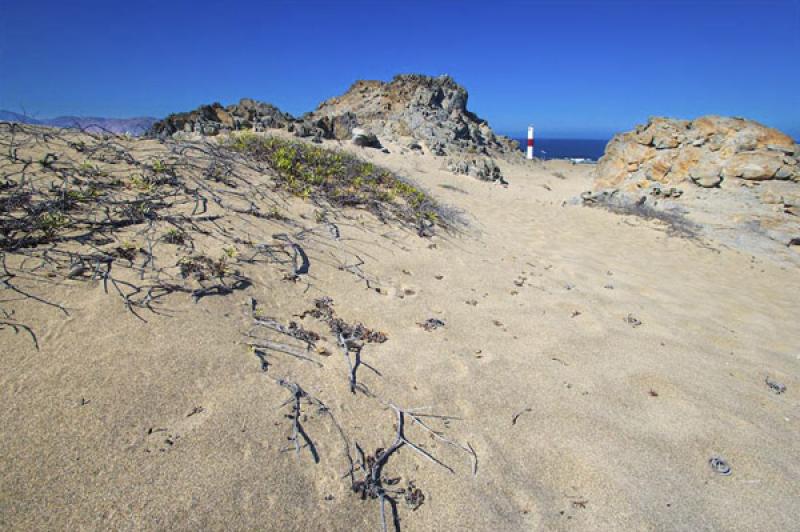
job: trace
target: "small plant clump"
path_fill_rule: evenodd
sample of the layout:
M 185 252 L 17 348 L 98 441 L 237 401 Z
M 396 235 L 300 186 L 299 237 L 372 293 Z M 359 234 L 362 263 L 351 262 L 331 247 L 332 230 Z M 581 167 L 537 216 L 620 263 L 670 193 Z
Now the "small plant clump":
M 648 203 L 645 197 L 633 198 L 616 190 L 595 192 L 588 191 L 581 194 L 581 200 L 584 206 L 591 207 L 600 207 L 617 214 L 636 216 L 645 220 L 655 220 L 664 224 L 668 235 L 691 239 L 698 239 L 700 227 L 689 219 L 680 211 L 662 209 Z
M 182 257 L 178 262 L 181 276 L 185 279 L 190 277 L 199 281 L 211 279 L 222 279 L 227 275 L 235 273 L 228 262 L 227 254 L 217 259 L 213 259 L 205 255 L 196 255 L 192 256 Z
M 133 261 L 136 257 L 139 252 L 139 247 L 136 243 L 126 240 L 114 249 L 115 255 L 119 257 L 129 261 Z
M 270 167 L 276 173 L 276 185 L 296 196 L 310 200 L 322 206 L 365 208 L 383 220 L 399 220 L 415 226 L 428 228 L 433 225 L 448 227 L 454 222 L 452 213 L 448 213 L 427 194 L 390 171 L 343 152 L 324 148 L 312 144 L 273 137 L 260 136 L 250 132 L 242 132 L 222 141 L 224 147 L 252 157 Z
M 69 220 L 63 213 L 55 211 L 41 213 L 37 220 L 37 227 L 43 234 L 45 238 L 49 240 L 56 236 L 61 229 L 67 226 Z
M 177 245 L 181 245 L 185 243 L 187 238 L 185 233 L 175 228 L 169 228 L 162 236 L 162 240 L 167 243 Z
M 158 159 L 153 161 L 154 162 L 150 165 L 154 173 L 158 174 L 165 173 L 167 170 L 167 166 L 162 160 Z

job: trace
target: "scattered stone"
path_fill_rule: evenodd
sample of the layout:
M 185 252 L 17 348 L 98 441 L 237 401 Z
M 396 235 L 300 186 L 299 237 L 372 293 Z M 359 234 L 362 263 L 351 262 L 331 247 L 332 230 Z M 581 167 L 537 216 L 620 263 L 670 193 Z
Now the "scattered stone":
M 732 471 L 731 467 L 723 458 L 719 457 L 713 457 L 709 460 L 709 464 L 713 471 L 721 475 L 726 476 L 731 475 Z
M 353 131 L 352 143 L 361 147 L 366 147 L 378 149 L 382 149 L 383 147 L 375 134 L 369 133 L 360 128 L 355 128 Z
M 771 391 L 778 395 L 783 394 L 786 390 L 786 386 L 783 384 L 772 380 L 766 376 L 765 383 Z
M 607 203 L 619 193 L 618 189 L 609 189 L 611 190 L 589 191 L 581 192 L 580 198 L 584 204 L 590 204 Z
M 85 263 L 79 262 L 72 266 L 66 276 L 67 279 L 71 279 L 82 276 L 87 270 Z
M 667 188 L 663 188 L 659 185 L 653 186 L 650 190 L 650 195 L 657 197 L 668 198 L 680 198 L 683 194 L 683 190 L 673 187 Z
M 492 181 L 507 184 L 503 177 L 501 169 L 493 159 L 483 157 L 479 158 L 469 157 L 464 157 L 448 160 L 446 166 L 447 170 L 458 175 L 468 175 L 486 181 Z
M 425 321 L 417 324 L 422 328 L 427 331 L 431 331 L 439 328 L 444 326 L 445 322 L 436 318 L 430 318 Z
M 643 324 L 642 323 L 642 322 L 631 314 L 629 313 L 624 319 L 625 322 L 631 325 L 631 326 L 635 328 Z

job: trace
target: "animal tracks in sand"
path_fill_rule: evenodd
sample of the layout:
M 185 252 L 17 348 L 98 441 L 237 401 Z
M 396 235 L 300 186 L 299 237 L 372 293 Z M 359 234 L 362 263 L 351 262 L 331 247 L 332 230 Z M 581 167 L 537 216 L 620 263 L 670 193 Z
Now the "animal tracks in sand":
M 182 416 L 174 418 L 171 422 L 160 425 L 151 426 L 146 429 L 142 444 L 144 453 L 165 453 L 174 450 L 181 442 L 183 438 L 204 423 L 207 418 L 208 413 L 204 407 L 200 406 L 193 406 Z
M 392 298 L 404 299 L 416 297 L 419 293 L 419 290 L 416 286 L 402 284 L 398 287 L 393 286 L 381 287 L 375 290 L 380 294 Z

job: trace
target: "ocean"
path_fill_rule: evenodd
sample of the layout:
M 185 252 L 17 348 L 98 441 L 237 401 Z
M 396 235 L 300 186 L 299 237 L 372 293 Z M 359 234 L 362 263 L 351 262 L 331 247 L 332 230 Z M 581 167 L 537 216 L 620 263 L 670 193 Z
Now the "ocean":
M 557 139 L 535 138 L 534 153 L 535 157 L 546 159 L 577 158 L 584 158 L 596 161 L 603 155 L 608 140 L 588 139 Z M 527 148 L 527 138 L 516 138 L 520 145 L 520 149 L 525 153 Z

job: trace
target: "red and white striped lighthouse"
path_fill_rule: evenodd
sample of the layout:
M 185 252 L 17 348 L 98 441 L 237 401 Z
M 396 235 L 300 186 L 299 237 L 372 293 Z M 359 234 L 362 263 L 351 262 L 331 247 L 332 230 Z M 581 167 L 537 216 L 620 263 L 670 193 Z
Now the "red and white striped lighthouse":
M 527 159 L 533 159 L 534 147 L 534 127 L 529 125 L 528 129 L 527 150 Z

